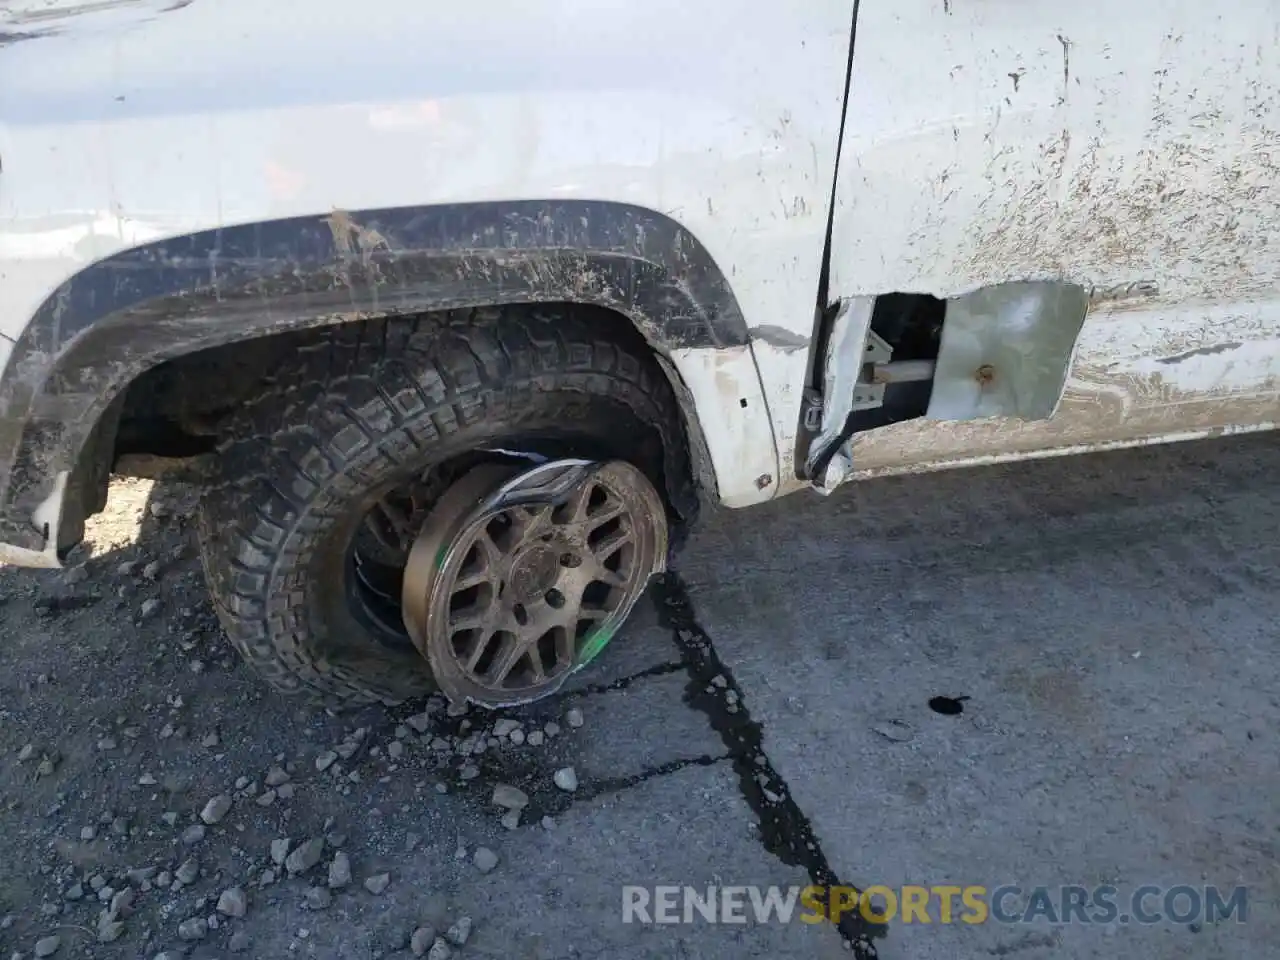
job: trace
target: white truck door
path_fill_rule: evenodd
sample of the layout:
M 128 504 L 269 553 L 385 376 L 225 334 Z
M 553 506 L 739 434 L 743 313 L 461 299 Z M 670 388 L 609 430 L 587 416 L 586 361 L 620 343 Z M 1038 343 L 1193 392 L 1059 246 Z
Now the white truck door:
M 1242 0 L 1226 7 L 1175 0 L 861 0 L 832 219 L 829 300 L 866 315 L 870 298 L 894 292 L 928 294 L 950 300 L 1011 281 L 1050 281 L 1076 293 L 1079 310 L 1059 354 L 1057 410 L 1000 430 L 975 420 L 961 429 L 918 420 L 860 434 L 853 467 L 876 472 L 940 462 L 958 463 L 1202 433 L 1259 420 L 1280 389 L 1280 246 L 1271 241 L 1280 212 L 1280 8 L 1268 0 Z M 963 419 L 992 416 L 976 409 Z
M 1098 291 L 1154 283 L 1163 298 L 1239 299 L 1272 290 L 1280 252 L 1267 242 L 1280 207 L 1277 87 L 1280 83 L 1280 8 L 1268 0 L 1241 0 L 1227 8 L 1175 0 L 863 0 L 860 6 L 833 227 L 831 293 L 840 298 L 904 290 L 950 297 L 1007 280 L 1071 280 Z

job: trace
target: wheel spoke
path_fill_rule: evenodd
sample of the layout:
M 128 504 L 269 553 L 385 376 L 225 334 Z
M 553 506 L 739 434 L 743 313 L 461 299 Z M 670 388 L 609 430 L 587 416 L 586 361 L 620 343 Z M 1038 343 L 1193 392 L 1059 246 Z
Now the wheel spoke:
M 576 659 L 576 632 L 572 625 L 557 632 L 556 641 L 556 653 L 557 659 L 566 664 L 573 664 Z
M 504 552 L 486 531 L 482 530 L 478 535 L 475 542 L 483 561 L 485 571 L 493 571 L 500 562 Z
M 621 516 L 624 512 L 624 505 L 612 498 L 596 512 L 588 514 L 586 518 L 588 529 L 594 529 L 610 520 Z
M 550 526 L 551 508 L 548 504 L 540 506 L 523 506 L 509 511 L 508 515 L 512 524 L 510 532 L 512 550 L 519 545 L 536 538 L 543 533 L 545 528 Z
M 596 487 L 594 483 L 588 480 L 574 489 L 566 501 L 557 508 L 557 512 L 565 516 L 565 523 L 572 523 L 585 519 L 590 498 Z
M 451 635 L 462 630 L 475 629 L 484 626 L 487 620 L 487 610 L 480 610 L 473 608 L 469 608 L 461 615 L 454 615 L 450 617 L 449 628 Z
M 628 578 L 621 573 L 608 568 L 601 562 L 596 562 L 593 579 L 612 587 L 622 588 L 627 585 Z
M 526 653 L 529 645 L 527 641 L 517 635 L 510 635 L 511 639 L 505 643 L 503 649 L 489 669 L 488 676 L 492 681 L 500 686 Z
M 490 581 L 492 575 L 487 568 L 464 575 L 460 575 L 455 582 L 454 593 L 481 585 Z
M 591 546 L 592 551 L 601 563 L 609 558 L 618 549 L 632 539 L 629 531 L 620 528 Z
M 491 632 L 499 627 L 501 614 L 496 605 L 496 599 L 494 593 L 490 592 L 485 603 L 475 603 L 455 611 L 451 611 L 449 618 L 449 629 L 451 634 L 464 629 L 488 628 L 486 632 Z
M 466 666 L 467 672 L 474 672 L 479 661 L 490 644 L 492 640 L 492 634 L 487 631 L 481 631 L 474 640 L 471 648 L 468 652 Z
M 531 650 L 529 660 L 531 667 L 532 677 L 533 683 L 542 683 L 546 681 L 547 677 L 541 661 L 541 657 L 536 650 Z

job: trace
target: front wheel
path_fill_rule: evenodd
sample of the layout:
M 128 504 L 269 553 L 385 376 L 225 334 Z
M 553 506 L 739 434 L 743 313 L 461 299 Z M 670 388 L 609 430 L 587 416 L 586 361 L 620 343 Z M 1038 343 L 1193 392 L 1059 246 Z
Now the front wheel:
M 666 510 L 659 494 L 666 445 L 683 443 L 671 388 L 643 346 L 617 343 L 602 332 L 598 320 L 564 312 L 509 308 L 429 321 L 387 321 L 333 328 L 322 342 L 303 348 L 228 422 L 219 452 L 219 476 L 203 497 L 199 529 L 205 573 L 220 618 L 232 644 L 273 686 L 336 706 L 398 701 L 435 690 L 490 706 L 530 701 L 551 692 L 602 648 L 666 556 Z M 529 490 L 562 460 L 578 471 L 554 491 Z

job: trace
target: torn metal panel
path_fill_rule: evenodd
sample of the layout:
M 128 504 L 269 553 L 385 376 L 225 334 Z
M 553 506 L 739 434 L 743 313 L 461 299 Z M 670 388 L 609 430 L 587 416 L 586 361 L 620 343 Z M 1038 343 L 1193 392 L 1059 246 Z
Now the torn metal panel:
M 839 443 L 847 418 L 857 403 L 858 381 L 865 361 L 871 322 L 876 297 L 856 297 L 841 303 L 831 331 L 824 360 L 822 425 L 811 447 L 811 465 L 828 454 L 833 443 Z
M 986 288 L 948 302 L 927 417 L 937 420 L 964 420 L 995 416 L 1035 420 L 1048 418 L 1059 403 L 1073 350 L 1088 307 L 1087 294 L 1078 286 L 1053 283 L 1012 283 Z
M 913 419 L 859 434 L 852 441 L 858 477 L 912 472 L 1114 448 L 1275 428 L 1280 410 L 1280 300 L 1275 299 L 1214 309 L 1193 303 L 1174 308 L 1154 301 L 1142 309 L 1106 302 L 1090 311 L 1082 327 L 1058 408 L 1048 419 L 1030 420 L 1003 416 L 957 421 Z

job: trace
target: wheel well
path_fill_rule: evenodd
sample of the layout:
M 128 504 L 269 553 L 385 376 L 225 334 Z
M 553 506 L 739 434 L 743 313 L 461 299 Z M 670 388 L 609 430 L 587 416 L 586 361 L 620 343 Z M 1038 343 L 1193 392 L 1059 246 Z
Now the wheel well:
M 340 323 L 241 340 L 187 353 L 151 367 L 133 380 L 113 406 L 115 427 L 109 460 L 115 473 L 145 477 L 182 476 L 196 478 L 215 450 L 222 420 L 258 391 L 262 382 L 287 356 L 327 338 Z M 668 505 L 682 522 L 694 519 L 702 496 L 714 497 L 714 480 L 692 400 L 676 371 L 625 315 L 599 306 L 565 303 L 538 305 L 543 309 L 560 307 L 581 316 L 588 314 L 606 339 L 629 347 L 635 355 L 648 355 L 664 375 L 681 411 L 684 450 L 664 452 L 669 474 L 677 463 L 679 476 L 663 477 Z M 453 326 L 465 325 L 473 310 L 435 312 L 400 318 L 381 318 L 349 322 L 365 324 L 433 322 Z

